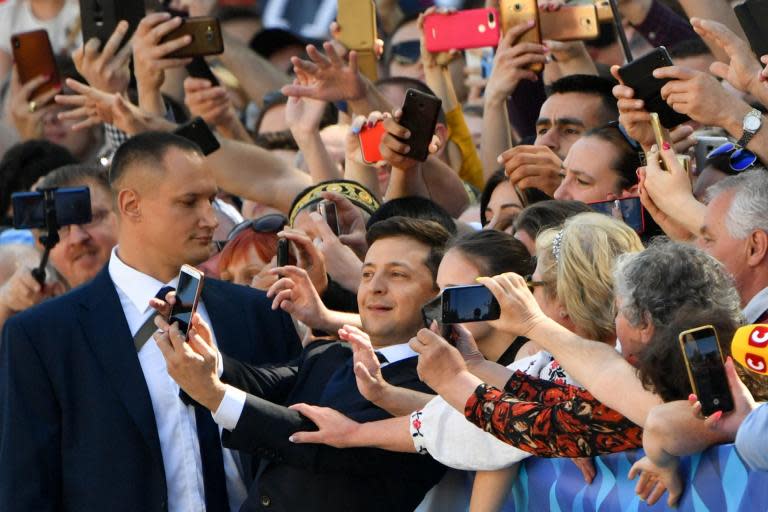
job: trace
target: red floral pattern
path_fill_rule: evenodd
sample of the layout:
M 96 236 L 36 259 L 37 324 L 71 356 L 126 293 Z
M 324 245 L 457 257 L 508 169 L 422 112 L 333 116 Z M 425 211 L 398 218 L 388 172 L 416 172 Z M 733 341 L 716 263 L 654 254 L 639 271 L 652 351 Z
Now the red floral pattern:
M 587 457 L 642 447 L 642 429 L 617 412 L 601 404 L 588 391 L 571 385 L 555 383 L 533 377 L 519 371 L 509 380 L 503 391 L 486 384 L 479 385 L 465 406 L 465 415 L 468 420 L 503 441 L 537 456 L 548 457 Z

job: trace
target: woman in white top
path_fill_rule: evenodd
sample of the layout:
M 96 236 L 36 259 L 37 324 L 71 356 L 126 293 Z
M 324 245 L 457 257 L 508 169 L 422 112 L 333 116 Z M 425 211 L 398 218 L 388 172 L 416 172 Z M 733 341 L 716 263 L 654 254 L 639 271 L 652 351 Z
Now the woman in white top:
M 643 247 L 638 235 L 623 223 L 601 214 L 585 213 L 569 219 L 561 230 L 549 230 L 538 237 L 536 244 L 538 263 L 535 272 L 529 281 L 538 302 L 546 314 L 574 332 L 588 338 L 614 345 L 616 340 L 614 324 L 613 285 L 613 268 L 616 258 L 622 253 L 642 251 Z M 391 450 L 427 453 L 448 466 L 464 469 L 486 471 L 508 468 L 530 455 L 531 450 L 523 451 L 499 441 L 473 425 L 441 398 L 436 396 L 421 410 L 407 417 L 357 425 L 337 413 L 301 405 L 300 410 L 318 424 L 319 432 L 293 435 L 293 442 L 322 442 L 340 447 L 353 446 L 375 446 Z M 475 480 L 471 510 L 493 510 L 502 505 L 515 471 L 505 470 L 503 472 L 483 473 Z M 468 284 L 486 269 L 478 269 L 483 264 L 476 258 L 466 258 L 457 248 L 447 251 L 438 273 L 438 285 Z M 551 355 L 534 349 L 534 354 L 508 366 L 553 382 L 572 383 Z M 466 349 L 466 336 L 459 341 L 460 348 Z M 482 327 L 495 330 L 491 321 Z M 466 324 L 468 328 L 477 331 L 478 327 Z
M 13 34 L 46 28 L 55 54 L 70 54 L 81 44 L 79 13 L 79 5 L 77 0 L 7 0 L 0 4 L 0 84 L 8 76 L 13 62 L 10 38 Z

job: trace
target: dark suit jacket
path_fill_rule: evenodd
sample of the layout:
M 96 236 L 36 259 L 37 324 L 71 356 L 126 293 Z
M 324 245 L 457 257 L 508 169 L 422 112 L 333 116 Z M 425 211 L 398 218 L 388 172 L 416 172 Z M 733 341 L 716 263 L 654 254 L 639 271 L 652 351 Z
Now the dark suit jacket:
M 11 318 L 5 325 L 0 350 L 0 511 L 20 511 L 138 512 L 162 511 L 167 509 L 166 481 L 152 403 L 117 292 L 105 267 L 90 283 Z M 222 351 L 254 363 L 285 361 L 299 353 L 300 345 L 289 315 L 272 312 L 264 293 L 210 279 L 206 283 L 202 296 Z
M 313 423 L 285 406 L 301 402 L 331 407 L 358 421 L 364 422 L 390 418 L 388 414 L 363 398 L 353 383 L 331 397 L 322 395 L 332 374 L 351 360 L 351 351 L 348 345 L 340 342 L 312 343 L 294 364 L 257 367 L 242 364 L 225 357 L 223 378 L 232 385 L 249 392 L 244 409 L 235 429 L 223 433 L 224 446 L 259 455 L 263 462 L 242 511 L 268 510 L 289 511 L 413 511 L 432 486 L 438 482 L 445 469 L 430 457 L 368 448 L 338 449 L 323 445 L 289 443 L 288 437 L 295 432 L 318 429 Z M 430 393 L 429 388 L 419 381 L 416 369 L 417 358 L 413 357 L 382 367 L 383 376 L 391 384 Z

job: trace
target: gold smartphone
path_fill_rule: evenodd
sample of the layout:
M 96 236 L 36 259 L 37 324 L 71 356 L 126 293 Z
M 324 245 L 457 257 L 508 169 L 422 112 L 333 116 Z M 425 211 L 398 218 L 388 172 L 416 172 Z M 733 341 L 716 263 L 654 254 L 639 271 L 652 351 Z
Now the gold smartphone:
M 356 51 L 358 55 L 358 63 L 361 73 L 370 80 L 375 82 L 378 78 L 378 65 L 375 50 L 377 38 L 376 13 L 376 6 L 374 0 L 338 0 L 337 9 L 337 20 L 340 30 L 338 39 L 347 49 Z
M 702 407 L 702 414 L 706 417 L 717 411 L 728 412 L 734 409 L 734 403 L 729 387 L 722 353 L 716 330 L 711 324 L 684 331 L 679 334 L 679 342 L 692 390 L 697 396 Z
M 532 20 L 535 22 L 535 26 L 523 34 L 517 42 L 528 42 L 541 44 L 542 39 L 540 25 L 538 5 L 537 0 L 500 0 L 500 12 L 502 31 L 503 34 L 512 27 L 518 24 Z M 529 66 L 530 71 L 538 72 L 542 71 L 544 67 L 542 63 L 535 63 Z
M 663 128 L 660 122 L 659 115 L 654 112 L 650 112 L 650 123 L 654 132 L 655 142 L 659 152 L 662 150 L 665 139 Z M 668 171 L 665 165 L 663 160 L 659 154 L 658 160 L 662 170 Z
M 599 35 L 599 25 L 595 5 L 570 6 L 565 6 L 555 11 L 540 11 L 539 16 L 542 40 L 571 41 L 596 39 Z
M 596 10 L 597 18 L 600 23 L 609 23 L 613 21 L 613 13 L 610 4 L 609 0 L 600 0 L 594 3 Z

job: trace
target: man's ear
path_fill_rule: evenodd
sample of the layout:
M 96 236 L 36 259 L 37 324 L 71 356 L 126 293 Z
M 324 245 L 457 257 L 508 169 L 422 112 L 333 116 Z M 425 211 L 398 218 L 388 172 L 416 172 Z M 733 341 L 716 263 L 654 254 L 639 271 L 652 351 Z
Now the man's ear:
M 756 229 L 747 237 L 747 261 L 748 265 L 754 267 L 762 264 L 768 254 L 768 233 L 762 230 Z
M 440 146 L 436 154 L 438 156 L 442 155 L 447 145 L 449 136 L 448 129 L 446 125 L 442 123 L 438 123 L 436 126 L 435 133 L 440 141 Z
M 650 313 L 645 312 L 647 313 L 644 315 L 643 324 L 640 328 L 640 336 L 641 342 L 645 345 L 649 344 L 655 332 L 655 327 L 651 318 Z
M 141 218 L 140 197 L 137 191 L 133 189 L 121 189 L 117 195 L 116 204 L 118 213 L 121 218 L 129 220 L 129 221 L 138 222 Z
M 622 198 L 629 197 L 638 196 L 639 194 L 639 185 L 640 184 L 636 183 L 635 184 L 628 188 L 629 189 L 624 189 L 622 194 L 621 196 Z

